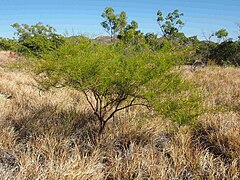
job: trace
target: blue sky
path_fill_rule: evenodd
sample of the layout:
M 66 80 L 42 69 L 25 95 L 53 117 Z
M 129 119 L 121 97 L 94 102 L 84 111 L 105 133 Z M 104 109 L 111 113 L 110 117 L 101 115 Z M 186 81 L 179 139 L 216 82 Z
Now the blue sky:
M 237 36 L 237 27 L 236 23 L 240 23 L 240 0 L 202 0 L 200 1 L 188 0 L 110 0 L 40 0 L 36 1 L 32 0 L 0 0 L 0 37 L 12 37 L 14 32 L 13 28 L 10 25 L 16 22 L 30 24 L 35 24 L 38 22 L 43 22 L 44 24 L 48 24 L 56 28 L 58 33 L 65 33 L 66 31 L 71 35 L 85 34 L 91 36 L 106 35 L 106 34 L 100 24 L 102 20 L 101 15 L 105 7 L 113 7 L 118 14 L 122 11 L 127 11 L 128 21 L 135 20 L 139 23 L 139 29 L 146 33 L 147 32 L 153 32 L 158 33 L 160 30 L 156 21 L 156 14 L 157 10 L 161 10 L 164 15 L 176 9 L 184 13 L 183 21 L 186 23 L 182 30 L 187 36 L 198 35 L 199 39 L 203 39 L 203 31 L 207 35 L 221 28 L 225 28 L 228 30 L 231 37 L 236 38 Z

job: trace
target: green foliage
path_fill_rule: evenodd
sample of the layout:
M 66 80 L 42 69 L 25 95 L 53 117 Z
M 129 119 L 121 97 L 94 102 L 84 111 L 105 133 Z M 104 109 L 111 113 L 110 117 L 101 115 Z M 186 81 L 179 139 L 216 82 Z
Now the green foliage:
M 179 31 L 184 25 L 183 21 L 179 18 L 184 15 L 183 13 L 179 13 L 179 11 L 178 10 L 174 10 L 173 12 L 168 13 L 168 14 L 164 19 L 162 12 L 159 10 L 158 9 L 157 16 L 157 21 L 159 25 L 162 32 L 162 35 L 165 37 L 172 37 L 176 36 L 179 32 Z
M 211 50 L 210 54 L 210 58 L 214 60 L 216 64 L 221 65 L 231 64 L 237 66 L 239 66 L 240 64 L 240 42 L 225 41 L 220 44 L 219 44 L 213 48 Z
M 138 29 L 138 24 L 137 22 L 133 20 L 130 24 L 127 24 L 123 31 L 118 35 L 118 38 L 126 44 L 131 46 L 132 45 L 139 45 L 143 42 L 144 38 L 143 34 L 140 30 L 136 30 Z
M 119 14 L 114 14 L 114 9 L 110 7 L 106 7 L 104 11 L 101 16 L 105 19 L 104 20 L 101 24 L 102 26 L 105 30 L 111 37 L 111 41 L 113 37 L 114 36 L 118 33 L 122 31 L 125 27 L 127 23 L 126 20 L 127 19 L 126 14 L 124 11 Z
M 219 43 L 222 39 L 223 41 L 228 35 L 228 33 L 226 29 L 221 29 L 215 32 L 215 36 L 219 39 Z
M 45 55 L 43 60 L 37 62 L 36 71 L 38 75 L 41 86 L 45 89 L 52 87 L 69 87 L 82 92 L 85 96 L 94 113 L 99 121 L 99 134 L 102 133 L 107 122 L 118 112 L 126 108 L 133 106 L 140 106 L 153 107 L 159 110 L 165 115 L 171 118 L 177 117 L 175 120 L 181 122 L 186 121 L 186 116 L 179 115 L 184 113 L 178 109 L 181 106 L 172 105 L 175 103 L 185 107 L 186 100 L 176 96 L 186 91 L 186 82 L 182 80 L 180 76 L 172 70 L 180 58 L 181 52 L 168 52 L 150 53 L 146 51 L 135 51 L 130 48 L 126 49 L 125 46 L 109 45 L 103 45 L 95 43 L 88 39 L 82 37 L 75 42 L 69 41 L 59 48 L 57 52 L 53 52 Z M 170 113 L 166 113 L 160 108 L 173 97 L 175 97 L 167 107 L 167 112 L 175 112 L 173 117 Z M 188 121 L 192 120 L 192 116 L 188 116 Z M 190 104 L 186 109 L 192 108 Z M 183 111 L 189 113 L 190 110 Z M 185 118 L 183 121 L 181 117 Z
M 162 49 L 161 48 L 160 40 L 157 38 L 157 34 L 151 33 L 146 33 L 144 37 L 145 39 L 145 41 L 150 47 L 153 51 L 158 50 Z
M 196 91 L 196 92 L 191 91 L 188 95 L 184 89 L 186 90 L 186 87 L 181 87 L 180 85 L 181 89 L 180 92 L 178 93 L 173 92 L 172 97 L 168 96 L 158 104 L 158 108 L 162 115 L 166 117 L 170 118 L 175 122 L 180 125 L 185 124 L 189 124 L 193 122 L 193 120 L 203 113 L 204 110 L 199 107 L 202 107 L 202 98 L 201 100 L 202 95 L 200 91 Z M 180 91 L 178 90 L 176 89 L 175 91 Z M 176 84 L 175 81 L 174 84 Z M 190 86 L 189 89 L 191 89 Z M 185 84 L 186 86 L 186 81 Z
M 21 25 L 17 23 L 16 23 L 11 26 L 17 31 L 15 34 L 17 37 L 17 41 L 19 45 L 18 52 L 19 52 L 25 55 L 40 57 L 44 54 L 48 52 L 56 50 L 59 47 L 65 42 L 65 38 L 63 36 L 56 34 L 56 30 L 52 27 L 48 25 L 45 26 L 41 23 L 37 23 L 36 25 L 32 25 L 30 26 L 26 24 Z
M 204 62 L 204 63 L 208 63 L 209 60 L 211 60 L 211 54 L 212 50 L 216 47 L 217 44 L 211 41 L 203 41 L 199 43 L 196 47 L 196 55 L 197 59 L 195 60 L 200 60 Z
M 196 54 L 198 57 L 198 58 L 202 60 L 206 63 L 210 62 L 215 64 L 218 65 L 230 65 L 239 66 L 240 64 L 240 42 L 234 42 L 230 40 L 226 40 L 221 43 L 216 43 L 209 41 L 204 41 L 200 43 L 200 44 L 196 46 L 197 50 L 196 49 Z
M 123 43 L 126 45 L 130 46 L 135 45 L 135 47 L 140 48 L 145 45 L 143 33 L 139 30 L 137 30 L 138 28 L 138 24 L 137 22 L 133 20 L 130 24 L 127 24 L 127 17 L 125 12 L 121 12 L 119 15 L 114 13 L 114 9 L 110 7 L 107 7 L 102 14 L 102 16 L 104 19 L 104 20 L 101 24 L 105 30 L 110 36 L 111 37 L 111 41 L 113 40 L 113 36 L 117 35 L 117 38 L 121 40 L 120 44 Z
M 0 49 L 3 50 L 8 51 L 8 50 L 12 51 L 16 51 L 14 52 L 18 51 L 20 45 L 19 44 L 16 40 L 5 38 L 1 38 L 0 36 Z

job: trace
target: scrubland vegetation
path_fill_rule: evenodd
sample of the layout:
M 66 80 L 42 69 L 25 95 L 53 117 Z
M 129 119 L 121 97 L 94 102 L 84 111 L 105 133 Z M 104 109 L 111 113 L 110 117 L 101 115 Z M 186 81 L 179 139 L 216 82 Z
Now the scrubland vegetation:
M 55 29 L 50 26 L 39 23 L 35 25 L 17 24 L 12 25 L 16 30 L 16 38 L 12 39 L 1 38 L 0 70 L 0 179 L 160 179 L 240 179 L 240 173 L 240 71 L 238 67 L 240 60 L 239 51 L 240 45 L 238 41 L 227 38 L 228 34 L 224 28 L 211 35 L 207 41 L 200 41 L 195 37 L 187 37 L 180 31 L 184 24 L 181 20 L 182 14 L 176 10 L 164 17 L 161 11 L 157 11 L 157 21 L 162 33 L 161 39 L 154 33 L 143 34 L 139 29 L 136 21 L 127 22 L 126 13 L 115 14 L 114 9 L 106 8 L 102 15 L 104 20 L 101 24 L 109 34 L 111 42 L 105 43 L 82 36 L 74 37 L 65 37 L 56 33 Z M 215 35 L 218 39 L 217 43 L 210 40 Z M 198 67 L 204 65 L 208 65 L 204 68 Z

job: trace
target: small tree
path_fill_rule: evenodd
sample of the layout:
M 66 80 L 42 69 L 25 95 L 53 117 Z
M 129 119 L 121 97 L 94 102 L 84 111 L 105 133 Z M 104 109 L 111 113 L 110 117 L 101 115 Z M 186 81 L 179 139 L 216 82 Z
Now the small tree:
M 179 13 L 179 11 L 178 10 L 174 10 L 173 12 L 168 13 L 168 14 L 164 19 L 162 12 L 159 10 L 158 9 L 157 16 L 157 23 L 158 23 L 161 30 L 163 36 L 165 37 L 169 36 L 170 37 L 174 37 L 184 25 L 183 21 L 179 18 L 184 15 L 183 13 Z
M 45 60 L 39 61 L 35 72 L 40 75 L 39 83 L 46 89 L 53 87 L 70 87 L 82 92 L 98 120 L 99 124 L 99 135 L 102 134 L 108 121 L 118 112 L 130 107 L 141 106 L 149 107 L 156 103 L 166 102 L 168 96 L 173 101 L 182 88 L 184 83 L 178 75 L 170 70 L 178 58 L 179 54 L 170 53 L 166 55 L 140 52 L 128 51 L 124 48 L 112 46 L 106 46 L 99 44 L 93 44 L 90 40 L 84 39 L 80 39 L 77 43 L 69 42 L 60 48 L 57 55 L 52 53 L 45 56 Z M 173 110 L 175 115 L 181 107 L 176 106 L 171 107 L 167 105 L 169 111 Z M 175 107 L 178 107 L 179 109 L 171 109 Z M 166 114 L 170 114 L 168 111 Z
M 138 29 L 138 24 L 137 22 L 133 20 L 130 24 L 127 24 L 123 31 L 119 34 L 118 38 L 124 42 L 125 44 L 134 45 L 140 44 L 141 42 L 144 38 L 143 34 L 140 30 L 136 30 Z
M 113 40 L 113 36 L 115 36 L 115 35 L 123 30 L 127 23 L 126 20 L 127 19 L 126 14 L 125 12 L 121 12 L 120 15 L 113 13 L 115 12 L 113 8 L 109 7 L 106 7 L 104 11 L 101 16 L 105 19 L 101 24 L 105 30 L 110 36 L 111 37 L 111 41 Z
M 221 29 L 215 32 L 215 35 L 218 39 L 219 44 L 220 42 L 225 40 L 225 39 L 228 35 L 228 33 L 226 29 Z

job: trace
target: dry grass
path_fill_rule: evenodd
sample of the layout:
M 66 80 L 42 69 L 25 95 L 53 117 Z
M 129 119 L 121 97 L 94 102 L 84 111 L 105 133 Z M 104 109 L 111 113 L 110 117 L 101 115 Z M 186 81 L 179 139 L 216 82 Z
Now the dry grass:
M 219 112 L 207 113 L 197 119 L 195 127 L 184 126 L 177 128 L 171 121 L 164 119 L 157 115 L 151 115 L 146 109 L 129 109 L 119 114 L 107 127 L 105 135 L 99 143 L 96 138 L 96 121 L 87 104 L 80 93 L 67 89 L 58 89 L 51 92 L 39 93 L 34 80 L 29 74 L 14 70 L 9 70 L 4 65 L 0 69 L 0 93 L 5 94 L 10 98 L 0 102 L 0 179 L 133 179 L 240 179 L 240 108 L 240 87 L 240 69 L 212 67 L 198 70 L 194 72 L 190 71 L 188 67 L 183 70 L 183 77 L 198 81 L 206 95 L 205 106 L 210 107 L 221 107 Z
M 8 51 L 1 51 L 0 49 L 0 66 L 5 66 L 20 59 L 22 58 L 14 52 Z

